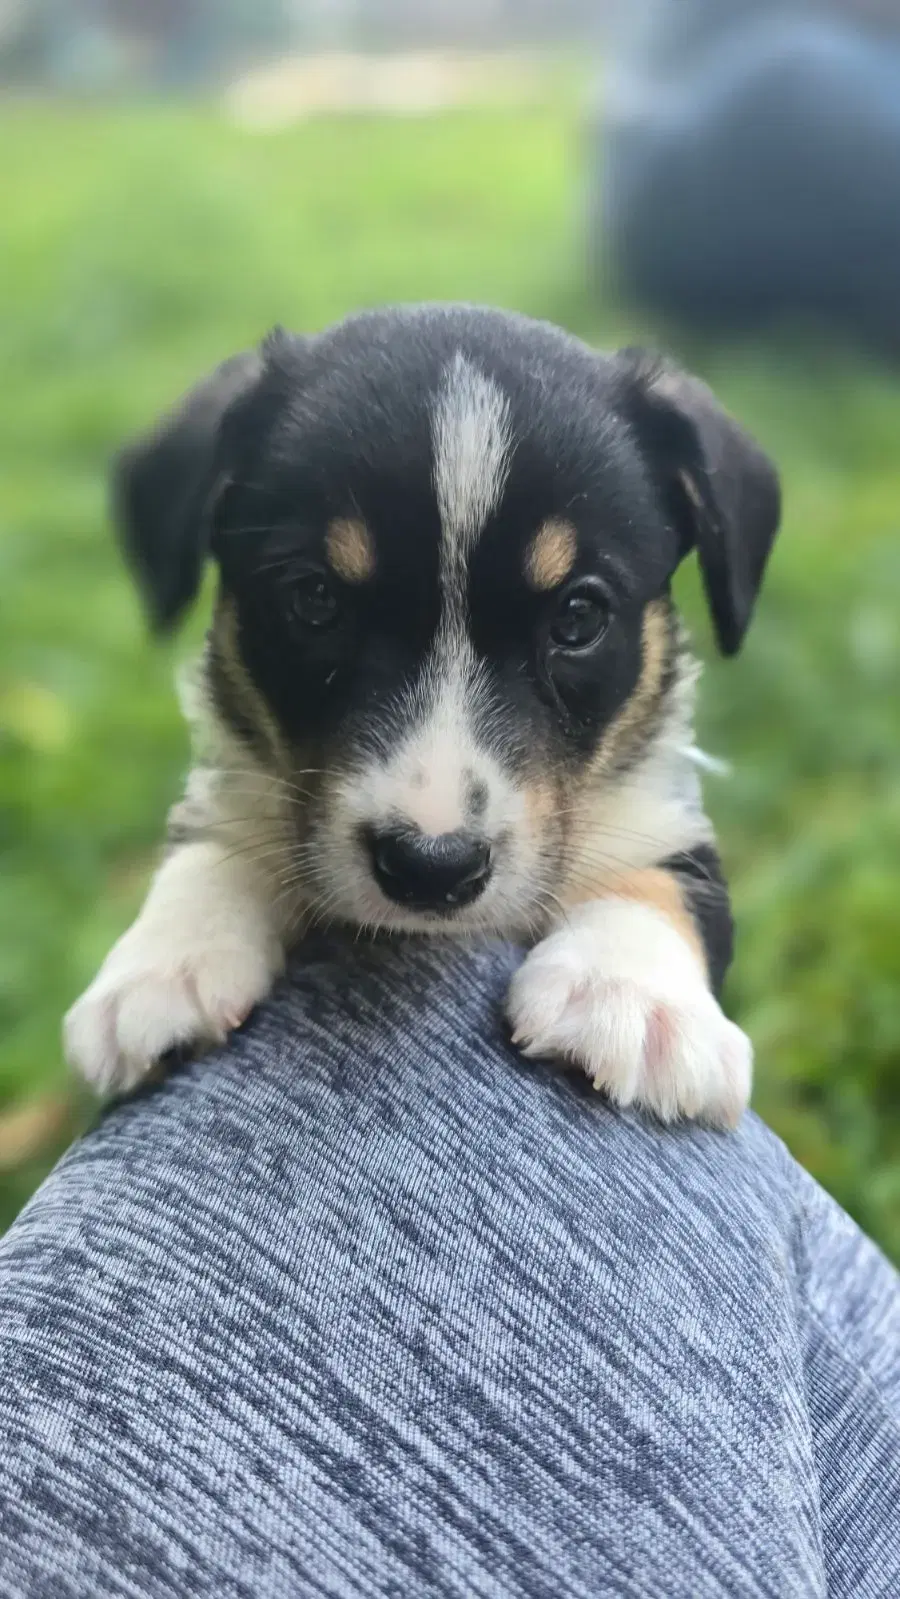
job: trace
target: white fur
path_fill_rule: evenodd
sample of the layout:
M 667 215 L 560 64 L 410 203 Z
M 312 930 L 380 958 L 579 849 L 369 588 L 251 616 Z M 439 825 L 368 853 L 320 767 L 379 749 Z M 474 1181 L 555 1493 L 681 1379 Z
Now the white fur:
M 433 411 L 432 432 L 434 458 L 434 481 L 441 521 L 445 556 L 445 578 L 449 576 L 457 590 L 464 587 L 467 556 L 488 518 L 499 503 L 508 475 L 512 442 L 508 401 L 498 384 L 458 353 L 445 371 L 444 382 Z
M 608 898 L 580 907 L 528 956 L 512 982 L 507 1006 L 515 1038 L 529 1056 L 566 1058 L 578 1064 L 616 1104 L 641 1106 L 668 1123 L 681 1117 L 698 1118 L 720 1126 L 734 1126 L 749 1100 L 753 1054 L 746 1036 L 725 1017 L 708 988 L 704 970 L 695 952 L 661 913 L 642 905 Z
M 113 949 L 96 980 L 69 1013 L 64 1034 L 69 1061 L 99 1090 L 130 1087 L 171 1047 L 218 1040 L 269 992 L 291 932 L 322 913 L 355 924 L 461 936 L 481 931 L 526 937 L 551 901 L 543 837 L 522 791 L 475 738 L 472 726 L 479 693 L 477 674 L 464 653 L 445 657 L 446 672 L 420 687 L 420 715 L 398 750 L 336 781 L 315 832 L 297 857 L 297 790 L 262 768 L 215 718 L 199 682 L 184 694 L 196 747 L 221 765 L 196 767 L 172 820 L 206 829 L 206 840 L 179 846 L 158 872 L 138 920 Z M 709 836 L 692 775 L 687 742 L 693 683 L 680 690 L 668 724 L 639 768 L 596 800 L 586 850 L 593 882 L 602 881 L 602 853 L 608 853 L 611 896 L 623 869 L 650 865 Z M 401 814 L 428 832 L 451 831 L 462 824 L 466 782 L 484 780 L 489 798 L 479 826 L 496 847 L 495 872 L 484 895 L 451 922 L 401 909 L 382 896 L 357 842 L 360 822 L 387 823 Z M 546 1009 L 534 1011 L 549 969 L 552 995 L 559 995 L 558 953 L 590 963 L 597 980 L 620 978 L 618 955 L 598 945 L 597 929 L 570 945 L 570 934 L 588 912 L 579 912 L 531 955 L 513 989 L 513 1012 L 556 1053 L 572 1053 L 591 1064 L 566 1032 L 572 1013 L 555 1015 L 556 1045 Z M 703 991 L 692 1011 L 698 1036 L 706 1024 L 732 1038 L 695 965 L 689 968 L 693 988 Z M 665 950 L 657 961 L 657 941 L 644 944 L 645 994 L 656 993 L 651 979 L 665 976 Z M 591 925 L 623 912 L 641 917 L 653 914 L 609 901 L 589 908 Z M 663 942 L 678 944 L 678 935 L 663 927 Z M 689 1113 L 683 1092 L 676 1107 Z
M 505 862 L 484 896 L 458 924 L 458 931 L 497 925 L 520 927 L 530 914 L 539 841 L 529 836 L 525 801 L 485 745 L 484 732 L 491 716 L 484 706 L 480 671 L 469 636 L 466 600 L 469 556 L 489 516 L 499 503 L 508 477 L 512 440 L 508 401 L 498 383 L 458 353 L 446 368 L 432 411 L 433 476 L 441 523 L 440 572 L 442 611 L 434 644 L 401 716 L 411 728 L 395 749 L 353 772 L 337 786 L 322 844 L 330 859 L 335 887 L 332 911 L 347 920 L 411 929 L 434 928 L 437 919 L 402 912 L 381 894 L 359 850 L 358 834 L 361 824 L 376 828 L 403 822 L 435 837 L 467 826 L 467 793 L 472 782 L 482 785 L 489 799 L 478 825 L 488 840 L 509 839 Z
M 290 931 L 321 915 L 358 925 L 460 935 L 481 931 L 526 937 L 545 917 L 552 896 L 540 820 L 491 748 L 490 710 L 469 635 L 466 598 L 468 556 L 505 486 L 512 444 L 508 403 L 499 386 L 459 354 L 449 366 L 433 412 L 434 477 L 441 517 L 442 615 L 431 654 L 397 721 L 410 729 L 397 745 L 333 781 L 310 835 L 298 828 L 299 787 L 265 771 L 211 711 L 202 674 L 183 683 L 183 701 L 205 763 L 193 773 L 176 823 L 202 828 L 205 841 L 179 846 L 159 871 L 140 915 L 66 1019 L 66 1051 L 71 1062 L 99 1089 L 131 1087 L 168 1049 L 221 1039 L 270 990 Z M 619 1101 L 645 1104 L 665 1117 L 700 1114 L 726 1122 L 743 1106 L 749 1084 L 749 1045 L 714 1004 L 698 963 L 671 927 L 650 911 L 609 899 L 580 910 L 529 956 L 514 983 L 509 1004 L 516 1028 L 531 1050 L 573 1056 Z M 607 863 L 610 895 L 625 869 L 652 865 L 709 837 L 691 759 L 693 676 L 686 675 L 649 753 L 622 783 L 599 781 L 583 858 L 595 888 Z M 482 784 L 488 799 L 477 825 L 496 854 L 486 893 L 451 921 L 402 909 L 381 894 L 360 841 L 360 827 L 406 822 L 436 836 L 465 826 L 470 784 Z M 652 1070 L 645 1047 L 648 1031 L 669 1041 Z M 274 724 L 265 729 L 275 750 L 279 736 Z
M 283 963 L 283 950 L 261 880 L 247 861 L 233 857 L 230 847 L 215 840 L 184 845 L 165 862 L 156 876 L 139 917 L 112 950 L 92 985 L 70 1010 L 63 1026 L 67 1059 L 100 1092 L 134 1086 L 163 1054 L 179 1045 L 208 1044 L 223 1040 L 268 992 Z
M 466 821 L 466 789 L 472 780 L 483 780 L 488 793 L 488 811 L 483 819 L 486 833 L 521 821 L 524 808 L 521 797 L 498 764 L 473 736 L 473 703 L 477 698 L 477 681 L 448 663 L 445 678 L 433 686 L 434 692 L 418 720 L 394 753 L 351 778 L 341 789 L 355 820 L 370 820 L 377 825 L 401 817 L 424 832 L 436 836 L 462 827 Z
M 332 914 L 345 921 L 409 931 L 447 932 L 460 935 L 479 930 L 526 932 L 535 919 L 535 900 L 543 876 L 542 841 L 534 826 L 525 795 L 491 755 L 476 742 L 471 725 L 473 690 L 464 693 L 464 682 L 450 675 L 422 721 L 391 755 L 352 772 L 337 782 L 317 831 L 317 852 L 330 885 Z M 470 781 L 482 782 L 488 799 L 476 826 L 495 851 L 494 873 L 482 897 L 448 924 L 436 916 L 405 910 L 382 895 L 359 843 L 360 827 L 385 828 L 401 820 L 435 837 L 467 825 L 466 792 Z

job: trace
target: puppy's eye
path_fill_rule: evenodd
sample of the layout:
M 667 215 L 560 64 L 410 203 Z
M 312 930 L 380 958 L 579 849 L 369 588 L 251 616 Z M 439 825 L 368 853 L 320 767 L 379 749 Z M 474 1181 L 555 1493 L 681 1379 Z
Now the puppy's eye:
M 610 606 L 604 595 L 593 586 L 584 585 L 568 592 L 560 602 L 549 628 L 550 641 L 557 649 L 572 652 L 583 651 L 598 643 L 606 632 L 610 621 Z
M 292 619 L 301 626 L 309 628 L 323 628 L 332 625 L 337 619 L 339 612 L 338 597 L 327 575 L 320 572 L 312 571 L 295 578 L 291 584 L 290 605 Z

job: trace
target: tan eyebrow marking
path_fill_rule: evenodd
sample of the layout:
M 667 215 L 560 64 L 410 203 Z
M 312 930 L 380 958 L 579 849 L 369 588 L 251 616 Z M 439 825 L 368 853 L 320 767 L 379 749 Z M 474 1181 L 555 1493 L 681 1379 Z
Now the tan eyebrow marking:
M 642 626 L 642 666 L 637 684 L 609 726 L 595 758 L 598 770 L 607 769 L 631 747 L 640 749 L 659 703 L 668 666 L 672 658 L 672 622 L 669 608 L 664 600 L 653 600 L 645 609 Z
M 574 527 L 566 521 L 550 517 L 542 525 L 528 547 L 525 558 L 525 575 L 530 584 L 539 591 L 548 591 L 560 585 L 570 573 L 574 564 L 577 551 L 577 537 Z
M 330 523 L 327 530 L 325 544 L 327 558 L 336 574 L 348 583 L 361 583 L 371 578 L 375 568 L 375 548 L 371 534 L 363 521 L 355 518 L 335 518 Z

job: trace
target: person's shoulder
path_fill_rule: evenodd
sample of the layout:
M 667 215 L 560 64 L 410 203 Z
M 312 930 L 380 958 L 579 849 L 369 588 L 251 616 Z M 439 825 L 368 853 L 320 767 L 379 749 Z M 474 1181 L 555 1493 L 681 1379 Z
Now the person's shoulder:
M 851 1366 L 861 1382 L 875 1386 L 889 1402 L 900 1433 L 900 1276 L 878 1247 L 813 1179 L 798 1169 L 797 1212 L 794 1253 L 800 1310 L 807 1323 L 812 1348 L 830 1361 Z

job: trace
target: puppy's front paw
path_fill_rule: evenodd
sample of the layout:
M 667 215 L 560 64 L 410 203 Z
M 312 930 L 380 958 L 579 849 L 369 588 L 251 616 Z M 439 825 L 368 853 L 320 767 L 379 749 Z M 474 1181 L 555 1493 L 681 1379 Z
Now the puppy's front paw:
M 533 949 L 513 979 L 507 1004 L 514 1039 L 528 1056 L 564 1058 L 578 1064 L 616 1104 L 641 1106 L 667 1123 L 683 1117 L 734 1127 L 749 1101 L 753 1051 L 744 1033 L 726 1018 L 705 983 L 698 960 L 677 931 L 657 913 L 645 907 L 604 901 L 576 912 L 570 924 Z
M 190 948 L 137 923 L 114 948 L 92 985 L 70 1010 L 64 1021 L 64 1046 L 68 1061 L 99 1093 L 132 1089 L 166 1053 L 176 1048 L 200 1049 L 223 1041 L 268 993 L 281 965 L 280 950 L 248 941 L 198 943 Z

